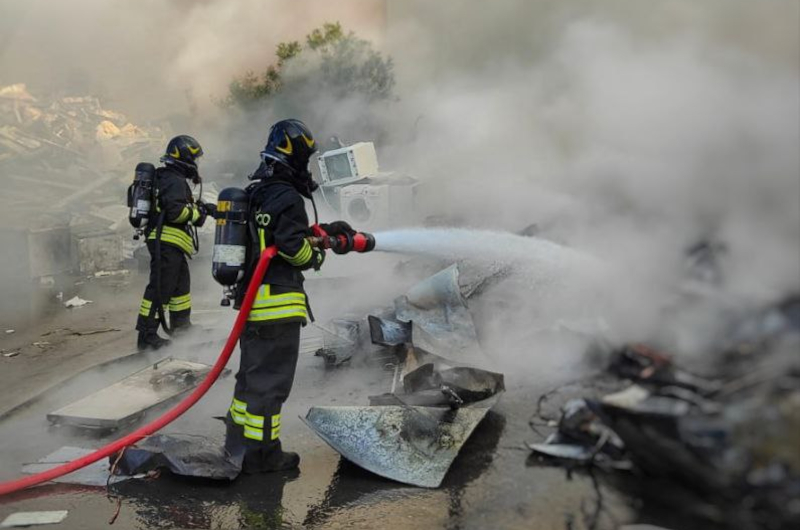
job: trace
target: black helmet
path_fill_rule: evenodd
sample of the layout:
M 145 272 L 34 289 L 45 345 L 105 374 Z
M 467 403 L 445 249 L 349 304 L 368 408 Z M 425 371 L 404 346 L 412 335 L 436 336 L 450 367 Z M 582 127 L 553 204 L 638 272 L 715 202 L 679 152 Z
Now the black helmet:
M 174 165 L 188 170 L 193 174 L 197 172 L 197 160 L 204 154 L 202 148 L 197 140 L 190 136 L 186 135 L 180 135 L 171 139 L 167 146 L 165 154 L 161 159 L 162 162 L 169 165 Z
M 279 121 L 272 126 L 269 132 L 267 143 L 261 154 L 265 161 L 274 160 L 293 171 L 296 177 L 305 177 L 308 173 L 308 163 L 311 155 L 317 151 L 315 139 L 306 125 L 298 119 L 288 119 Z

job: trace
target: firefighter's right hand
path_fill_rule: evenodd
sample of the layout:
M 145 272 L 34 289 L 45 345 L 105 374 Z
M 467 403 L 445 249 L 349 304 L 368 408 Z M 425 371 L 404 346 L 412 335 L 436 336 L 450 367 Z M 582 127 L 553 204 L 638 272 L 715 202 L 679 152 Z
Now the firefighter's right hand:
M 347 235 L 351 236 L 357 233 L 346 221 L 339 220 L 334 222 L 320 225 L 323 230 L 329 235 L 334 236 L 343 235 Z

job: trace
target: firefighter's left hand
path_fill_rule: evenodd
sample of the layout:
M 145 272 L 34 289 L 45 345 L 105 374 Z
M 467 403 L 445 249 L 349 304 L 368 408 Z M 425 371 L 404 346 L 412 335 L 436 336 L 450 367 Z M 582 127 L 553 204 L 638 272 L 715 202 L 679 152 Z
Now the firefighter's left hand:
M 323 249 L 314 248 L 312 256 L 312 268 L 316 271 L 320 271 L 321 267 L 325 260 L 326 251 Z

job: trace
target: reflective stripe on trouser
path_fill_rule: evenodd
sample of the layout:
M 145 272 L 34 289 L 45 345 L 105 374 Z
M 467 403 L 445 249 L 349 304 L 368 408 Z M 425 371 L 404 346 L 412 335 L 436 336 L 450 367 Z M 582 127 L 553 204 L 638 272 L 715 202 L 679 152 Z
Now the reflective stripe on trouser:
M 179 296 L 173 296 L 169 301 L 169 308 L 170 312 L 178 312 L 185 311 L 191 308 L 191 294 L 186 294 Z
M 282 426 L 281 409 L 292 388 L 299 350 L 300 322 L 282 322 L 263 324 L 249 322 L 240 340 L 241 360 L 232 401 L 228 411 L 228 429 L 226 435 L 226 447 L 231 454 L 248 454 L 250 460 L 264 457 L 278 445 Z
M 186 230 L 170 226 L 163 225 L 160 240 L 165 243 L 178 247 L 186 253 L 190 255 L 194 252 L 194 243 L 191 235 Z M 153 229 L 148 236 L 148 240 L 152 241 L 156 240 L 157 229 Z
M 251 440 L 264 441 L 265 437 L 264 433 L 266 420 L 264 416 L 247 413 L 247 406 L 245 402 L 233 398 L 232 403 L 229 409 L 230 416 L 233 423 L 242 427 L 244 437 Z M 280 434 L 281 418 L 280 413 L 271 415 L 268 423 L 266 426 L 267 440 L 277 440 Z
M 260 287 L 248 318 L 248 322 L 259 322 L 289 320 L 299 320 L 308 321 L 308 316 L 307 303 L 305 294 L 301 292 L 294 292 L 279 294 L 271 294 L 271 285 L 265 284 Z
M 188 323 L 191 311 L 190 276 L 186 254 L 181 250 L 173 246 L 161 243 L 160 282 L 161 290 L 160 299 L 165 310 L 169 310 L 171 324 L 179 324 Z M 150 280 L 145 290 L 138 313 L 136 329 L 140 331 L 156 330 L 158 326 L 158 314 L 157 307 L 153 302 L 159 298 L 157 290 L 157 274 L 158 270 L 155 258 L 155 241 L 148 241 L 147 246 L 151 254 L 150 273 Z

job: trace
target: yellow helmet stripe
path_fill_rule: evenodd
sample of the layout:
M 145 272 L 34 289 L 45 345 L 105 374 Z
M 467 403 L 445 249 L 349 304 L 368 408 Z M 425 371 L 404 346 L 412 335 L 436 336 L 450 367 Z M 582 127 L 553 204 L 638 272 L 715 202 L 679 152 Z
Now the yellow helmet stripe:
M 180 154 L 179 150 L 177 146 L 175 146 L 173 151 L 169 153 L 170 156 L 176 159 L 180 159 Z
M 288 135 L 288 134 L 285 133 L 285 139 L 286 147 L 278 146 L 276 146 L 276 149 L 281 152 L 287 155 L 292 155 L 293 151 L 293 149 L 291 141 Z
M 314 139 L 310 139 L 303 133 L 301 133 L 301 135 L 304 140 L 306 144 L 309 148 L 313 148 L 315 144 L 315 140 Z

